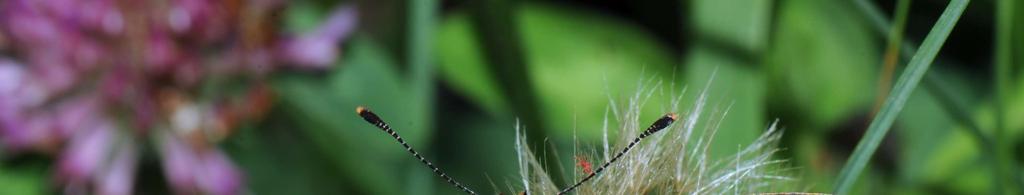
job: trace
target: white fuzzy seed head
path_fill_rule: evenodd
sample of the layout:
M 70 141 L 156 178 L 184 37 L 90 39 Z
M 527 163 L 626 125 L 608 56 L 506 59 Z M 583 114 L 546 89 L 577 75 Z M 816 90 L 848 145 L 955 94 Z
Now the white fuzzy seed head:
M 778 191 L 785 182 L 792 180 L 786 173 L 790 170 L 784 167 L 785 160 L 779 160 L 772 157 L 778 150 L 776 145 L 781 135 L 774 121 L 759 138 L 744 148 L 739 148 L 734 156 L 723 159 L 709 159 L 708 150 L 719 124 L 726 113 L 710 114 L 703 119 L 707 91 L 701 93 L 690 109 L 682 113 L 678 108 L 680 97 L 672 97 L 670 112 L 681 113 L 674 124 L 656 134 L 649 136 L 595 177 L 574 190 L 574 194 L 752 194 Z M 640 119 L 641 108 L 654 93 L 654 89 L 646 89 L 641 86 L 636 94 L 629 98 L 624 107 L 611 106 L 610 110 L 620 126 L 611 130 L 618 131 L 618 137 L 613 137 L 615 143 L 609 147 L 608 127 L 608 116 L 605 120 L 603 151 L 595 152 L 589 155 L 578 154 L 590 168 L 596 169 L 611 158 L 642 132 L 651 121 L 644 121 Z M 565 186 L 560 187 L 553 183 L 543 166 L 530 151 L 517 123 L 516 128 L 516 147 L 522 187 L 529 194 L 558 194 Z M 574 183 L 587 175 L 586 171 L 575 174 Z M 698 123 L 706 123 L 703 129 L 698 129 Z

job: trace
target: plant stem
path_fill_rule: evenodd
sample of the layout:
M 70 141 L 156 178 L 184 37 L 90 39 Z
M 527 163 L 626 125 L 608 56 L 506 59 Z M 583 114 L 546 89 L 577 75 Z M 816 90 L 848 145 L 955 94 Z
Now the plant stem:
M 999 162 L 996 156 L 997 149 L 992 138 L 982 130 L 974 118 L 957 116 L 969 116 L 968 112 L 963 105 L 949 105 L 955 101 L 944 101 L 940 98 L 950 98 L 955 97 L 946 90 L 942 88 L 941 79 L 931 76 L 926 76 L 924 82 L 926 83 L 925 88 L 928 92 L 936 96 L 945 95 L 950 97 L 939 97 L 941 106 L 946 110 L 950 112 L 951 116 L 960 123 L 968 127 L 967 130 L 970 135 L 975 136 L 975 140 L 984 140 L 988 143 L 983 143 L 979 142 L 979 147 L 982 151 L 983 158 L 990 159 L 989 163 L 991 163 L 993 181 L 997 181 L 1002 180 L 1002 173 Z M 877 6 L 870 2 L 862 0 L 857 1 L 858 7 L 869 19 L 878 32 L 883 34 L 889 30 L 889 25 L 887 21 L 879 10 Z M 917 51 L 910 46 L 910 41 L 904 41 L 901 53 L 904 58 L 908 58 Z M 993 186 L 993 194 L 1002 194 L 1003 189 L 1000 182 L 996 182 Z M 1017 173 L 1014 180 L 1018 183 L 1016 186 L 1021 186 L 1019 190 L 1024 193 L 1024 183 Z M 1015 169 L 1015 164 L 1010 167 Z M 961 107 L 957 110 L 955 107 Z M 946 93 L 940 92 L 945 90 Z
M 995 30 L 995 54 L 994 58 L 995 63 L 993 88 L 995 92 L 994 105 L 995 128 L 994 135 L 995 151 L 992 152 L 997 155 L 996 166 L 1000 169 L 1009 168 L 1014 174 L 1008 175 L 1015 180 L 1020 179 L 1015 175 L 1020 173 L 1015 167 L 1014 163 L 1011 156 L 1010 141 L 1006 135 L 1006 102 L 1009 91 L 1010 76 L 1013 61 L 1012 50 L 1012 32 L 1014 24 L 1013 20 L 1014 4 L 1014 0 L 1000 0 L 996 2 L 996 10 L 995 15 L 996 19 Z M 1006 182 L 1001 179 L 993 182 L 1001 183 Z M 1020 190 L 1024 190 L 1023 186 Z
M 472 2 L 473 6 L 473 25 L 478 35 L 479 41 L 483 48 L 485 56 L 490 67 L 490 72 L 503 93 L 508 98 L 511 110 L 525 125 L 527 140 L 546 140 L 545 126 L 540 114 L 532 83 L 528 75 L 528 69 L 519 31 L 519 24 L 516 20 L 515 11 L 518 7 L 517 1 L 507 0 L 481 0 Z M 555 155 L 554 147 L 532 147 L 534 153 L 549 161 L 559 162 Z M 551 174 L 553 183 L 566 183 L 560 174 Z
M 408 61 L 411 76 L 410 85 L 415 95 L 425 98 L 427 105 L 430 105 L 430 101 L 434 90 L 434 85 L 433 81 L 434 69 L 432 48 L 435 29 L 437 25 L 437 13 L 438 5 L 436 0 L 419 0 L 415 1 L 410 1 L 410 10 L 408 16 L 409 29 L 408 40 Z M 428 108 L 431 106 L 424 106 Z
M 866 133 L 860 141 L 840 174 L 834 190 L 836 194 L 848 194 L 863 170 L 894 122 L 899 113 L 905 105 L 906 101 L 917 86 L 931 65 L 945 41 L 968 4 L 969 0 L 952 0 L 931 30 L 903 73 L 900 77 L 879 113 L 875 116 Z
M 408 12 L 406 21 L 408 26 L 407 44 L 407 60 L 409 80 L 403 81 L 408 83 L 411 96 L 410 101 L 416 101 L 412 105 L 411 113 L 415 113 L 413 118 L 421 119 L 422 127 L 426 129 L 434 129 L 434 119 L 435 81 L 434 77 L 435 71 L 435 66 L 433 58 L 434 54 L 432 50 L 438 19 L 438 11 L 439 7 L 437 0 L 417 0 L 415 1 L 408 1 Z M 408 172 L 409 181 L 422 181 L 430 176 L 421 172 Z M 411 182 L 412 186 L 429 187 L 431 185 L 423 185 L 419 182 Z M 440 131 L 429 131 L 427 135 L 431 135 Z M 428 141 L 439 136 L 428 136 Z
M 407 20 L 409 29 L 407 53 L 410 79 L 406 81 L 409 84 L 411 93 L 418 102 L 414 104 L 414 109 L 424 120 L 424 127 L 432 127 L 432 120 L 430 116 L 433 109 L 434 91 L 435 86 L 434 79 L 434 68 L 432 48 L 434 34 L 437 21 L 437 15 L 438 5 L 436 0 L 418 0 L 409 2 L 409 12 Z
M 872 113 L 877 113 L 891 88 L 891 80 L 900 57 L 900 47 L 903 42 L 903 35 L 911 0 L 898 0 L 895 10 L 895 18 L 893 19 L 893 23 L 888 31 L 888 38 L 887 45 L 883 60 L 883 64 L 878 85 L 878 94 L 876 97 L 876 104 L 873 109 Z

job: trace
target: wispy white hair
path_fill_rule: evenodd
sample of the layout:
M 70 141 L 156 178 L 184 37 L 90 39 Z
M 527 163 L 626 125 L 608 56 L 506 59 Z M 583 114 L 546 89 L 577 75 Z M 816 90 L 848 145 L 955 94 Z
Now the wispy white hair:
M 632 150 L 593 179 L 577 188 L 574 194 L 753 194 L 780 190 L 778 185 L 786 181 L 793 180 L 787 174 L 790 169 L 784 167 L 786 162 L 772 157 L 779 151 L 776 144 L 782 134 L 776 125 L 777 121 L 771 123 L 755 141 L 742 149 L 738 145 L 736 154 L 722 159 L 709 159 L 708 151 L 721 121 L 728 112 L 728 107 L 722 113 L 706 113 L 705 108 L 708 87 L 705 87 L 691 107 L 683 113 L 678 107 L 682 96 L 673 96 L 667 110 L 681 114 L 680 119 L 662 133 L 651 136 L 636 146 Z M 612 105 L 609 109 L 619 124 L 613 147 L 609 147 L 608 117 L 606 112 L 603 135 L 603 150 L 586 158 L 600 160 L 596 165 L 600 165 L 642 132 L 648 123 L 653 121 L 641 121 L 640 117 L 641 109 L 654 93 L 660 82 L 649 89 L 638 83 L 638 91 L 630 97 L 624 106 L 618 108 L 613 98 L 608 97 Z M 560 187 L 551 180 L 548 173 L 527 146 L 527 141 L 521 131 L 521 126 L 516 124 L 516 149 L 521 188 L 529 194 L 557 194 L 564 186 Z M 586 174 L 576 174 L 574 182 Z

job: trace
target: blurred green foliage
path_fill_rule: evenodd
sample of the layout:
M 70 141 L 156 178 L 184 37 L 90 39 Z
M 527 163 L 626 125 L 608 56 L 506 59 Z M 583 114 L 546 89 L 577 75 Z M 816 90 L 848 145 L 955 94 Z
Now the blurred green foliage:
M 706 90 L 708 97 L 706 104 L 710 113 L 722 112 L 727 114 L 721 120 L 710 149 L 710 159 L 719 159 L 733 154 L 757 138 L 769 122 L 765 114 L 765 99 L 768 88 L 767 77 L 762 70 L 764 66 L 765 46 L 768 42 L 770 29 L 769 24 L 773 1 L 731 1 L 699 0 L 691 2 L 691 20 L 695 33 L 693 44 L 689 51 L 683 54 L 684 67 L 680 75 L 686 75 L 685 84 L 692 86 L 697 90 Z M 697 101 L 696 97 L 702 91 L 696 91 L 683 102 L 691 104 Z M 713 115 L 708 115 L 703 120 L 717 120 Z
M 408 172 L 387 167 L 405 167 L 416 163 L 412 161 L 403 161 L 407 155 L 378 130 L 366 125 L 362 119 L 355 116 L 355 106 L 368 105 L 377 112 L 390 119 L 393 127 L 400 130 L 407 141 L 411 143 L 424 143 L 428 136 L 422 112 L 411 108 L 417 108 L 416 104 L 426 104 L 409 94 L 408 83 L 399 75 L 393 62 L 389 61 L 381 48 L 368 39 L 356 38 L 351 44 L 342 66 L 322 78 L 311 78 L 295 75 L 286 75 L 279 79 L 275 88 L 282 92 L 281 102 L 293 120 L 304 121 L 291 131 L 304 133 L 309 140 L 323 155 L 328 157 L 343 175 L 358 175 L 349 180 L 357 186 L 365 186 L 358 191 L 377 194 L 390 194 L 402 192 L 398 188 L 386 187 L 395 180 L 385 175 L 403 175 L 403 177 L 416 178 L 413 171 Z M 381 162 L 387 162 L 392 166 L 376 166 Z M 366 139 L 374 136 L 381 139 Z
M 527 78 L 535 92 L 547 140 L 531 143 L 539 147 L 552 147 L 557 151 L 553 172 L 570 171 L 572 150 L 590 151 L 600 147 L 605 116 L 611 120 L 609 126 L 618 125 L 608 113 L 612 103 L 622 104 L 642 83 L 660 93 L 644 106 L 644 119 L 668 112 L 671 95 L 683 95 L 681 110 L 688 109 L 702 91 L 707 91 L 709 113 L 728 113 L 724 118 L 701 117 L 720 121 L 712 156 L 725 156 L 753 140 L 769 122 L 777 119 L 786 127 L 782 158 L 790 159 L 807 192 L 827 192 L 875 108 L 884 38 L 868 24 L 868 18 L 848 1 L 727 1 L 693 0 L 678 8 L 688 36 L 683 43 L 666 42 L 627 18 L 570 3 L 534 1 L 516 2 L 512 13 L 521 44 Z M 359 104 L 369 106 L 388 120 L 414 146 L 442 168 L 478 191 L 516 191 L 512 144 L 512 132 L 517 116 L 511 114 L 512 106 L 488 62 L 482 35 L 474 27 L 472 11 L 483 6 L 444 2 L 431 39 L 436 78 L 437 98 L 424 103 L 415 91 L 421 91 L 408 55 L 399 49 L 410 45 L 393 44 L 411 38 L 405 35 L 363 34 L 346 44 L 343 60 L 334 71 L 313 76 L 298 72 L 273 79 L 281 98 L 271 118 L 243 131 L 226 144 L 250 174 L 253 193 L 363 193 L 382 194 L 434 192 L 444 194 L 457 193 L 408 156 L 384 134 L 356 118 L 350 110 Z M 979 146 L 931 93 L 919 90 L 912 94 L 886 143 L 869 166 L 854 193 L 930 194 L 935 193 L 978 194 L 993 189 L 991 172 L 977 170 L 983 163 Z M 987 129 L 992 129 L 992 111 L 985 79 L 979 79 L 977 73 L 963 71 L 963 64 L 942 54 L 930 74 L 938 74 L 957 101 L 974 109 L 969 112 Z M 323 8 L 307 1 L 288 11 L 287 25 L 300 32 L 323 15 Z M 1007 96 L 1007 119 L 1019 118 L 1024 95 Z M 1022 123 L 1009 119 L 1007 140 L 1020 143 Z M 939 16 L 933 12 L 910 15 L 910 30 Z M 383 24 L 367 25 L 365 32 L 400 29 L 408 24 L 389 24 L 386 17 Z M 368 10 L 404 9 L 404 3 L 370 3 Z M 284 173 L 273 167 L 302 167 Z M 907 40 L 920 40 L 923 36 L 908 33 Z M 281 177 L 303 179 L 279 182 Z M 967 23 L 975 23 L 978 18 L 969 16 Z M 886 168 L 888 161 L 894 161 L 893 169 Z
M 23 166 L 11 167 L 10 165 L 0 164 L 0 194 L 43 194 L 45 189 L 43 188 L 48 180 L 44 177 L 48 172 L 41 166 L 31 165 L 33 166 Z
M 771 122 L 778 119 L 785 132 L 780 159 L 788 159 L 798 179 L 796 190 L 827 193 L 874 112 L 885 36 L 879 33 L 853 1 L 780 0 L 687 0 L 670 15 L 683 18 L 684 28 L 683 43 L 668 42 L 625 11 L 601 6 L 612 2 L 516 1 L 513 14 L 529 80 L 516 82 L 532 85 L 545 140 L 530 140 L 533 148 L 555 148 L 558 159 L 546 159 L 550 172 L 568 176 L 573 171 L 573 151 L 589 152 L 601 147 L 602 129 L 607 119 L 611 128 L 618 125 L 608 111 L 624 103 L 643 84 L 657 91 L 643 108 L 642 120 L 651 119 L 670 111 L 675 94 L 683 98 L 677 111 L 689 109 L 702 91 L 709 92 L 705 120 L 721 120 L 711 151 L 712 158 L 732 154 L 755 138 Z M 474 26 L 470 1 L 441 1 L 438 14 L 424 20 L 435 24 L 430 32 L 408 32 L 408 1 L 357 1 L 365 18 L 361 20 L 363 29 L 344 45 L 340 60 L 331 71 L 316 73 L 297 71 L 272 76 L 272 85 L 277 98 L 272 112 L 262 121 L 242 126 L 222 146 L 247 174 L 248 194 L 452 194 L 457 192 L 408 155 L 393 139 L 356 117 L 354 107 L 366 105 L 390 123 L 406 141 L 454 177 L 481 193 L 517 191 L 513 130 L 519 116 L 512 114 L 512 102 L 500 85 L 481 41 L 483 36 L 502 38 L 505 34 L 481 34 Z M 992 192 L 993 180 L 1020 177 L 1023 153 L 1024 132 L 1024 94 L 1024 80 L 1020 76 L 1024 61 L 1024 3 L 1017 2 L 1009 10 L 1009 23 L 993 23 L 992 2 L 972 4 L 928 74 L 937 74 L 957 101 L 968 107 L 967 113 L 988 135 L 995 135 L 997 106 L 1001 106 L 1005 121 L 1003 134 L 998 138 L 1004 150 L 1008 177 L 993 176 L 982 154 L 987 153 L 936 98 L 920 88 L 912 94 L 889 135 L 853 192 L 857 194 L 981 194 Z M 33 161 L 0 162 L 0 194 L 53 194 L 49 168 Z M 987 42 L 994 25 L 1009 25 L 1011 64 L 1004 103 L 996 104 L 992 87 L 992 43 Z M 335 1 L 296 1 L 284 14 L 283 26 L 291 31 L 305 32 L 320 21 Z M 919 42 L 946 2 L 914 1 L 905 40 Z M 410 51 L 409 33 L 421 33 L 432 44 L 420 51 Z M 877 1 L 888 14 L 894 1 Z M 405 52 L 425 52 L 430 56 L 417 58 Z M 728 113 L 723 119 L 713 118 L 714 113 Z M 427 62 L 409 62 L 419 58 L 432 59 Z
M 809 130 L 826 131 L 829 125 L 833 125 L 858 112 L 864 112 L 871 108 L 876 90 L 880 60 L 880 52 L 879 47 L 882 43 L 865 22 L 854 9 L 849 8 L 849 3 L 830 1 L 789 1 L 780 3 L 778 19 L 769 58 L 769 71 L 772 75 L 774 86 L 779 89 L 770 95 L 772 103 L 787 105 L 785 107 L 798 109 L 797 113 L 802 113 L 801 118 L 807 120 Z
M 597 14 L 560 7 L 526 4 L 517 14 L 527 58 L 530 81 L 522 81 L 535 84 L 544 119 L 548 121 L 555 137 L 569 138 L 574 128 L 579 130 L 579 136 L 583 139 L 595 139 L 600 137 L 599 132 L 594 130 L 600 129 L 609 98 L 618 99 L 632 94 L 639 79 L 652 76 L 670 77 L 672 60 L 663 45 L 659 45 L 646 34 L 622 22 L 603 17 Z M 493 78 L 489 73 L 481 51 L 466 15 L 455 12 L 443 23 L 438 36 L 438 52 L 441 75 L 444 80 L 460 93 L 464 94 L 493 115 L 500 116 L 507 112 L 509 103 L 500 94 Z M 651 105 L 648 113 L 651 118 L 662 114 L 657 105 Z

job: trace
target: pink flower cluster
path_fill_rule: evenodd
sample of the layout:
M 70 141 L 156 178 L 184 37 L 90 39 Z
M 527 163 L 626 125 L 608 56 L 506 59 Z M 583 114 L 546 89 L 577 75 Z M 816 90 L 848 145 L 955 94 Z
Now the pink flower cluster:
M 57 155 L 56 180 L 65 193 L 132 194 L 135 172 L 144 144 L 151 144 L 158 154 L 171 189 L 182 194 L 237 194 L 243 186 L 243 175 L 216 145 L 241 121 L 258 119 L 268 108 L 273 95 L 263 80 L 267 74 L 283 69 L 317 70 L 329 68 L 339 54 L 338 46 L 356 27 L 357 15 L 352 7 L 337 8 L 318 29 L 302 34 L 292 35 L 276 30 L 287 1 L 281 0 L 169 0 L 147 1 L 122 0 L 0 0 L 0 143 L 6 155 L 33 152 Z M 239 81 L 245 85 L 226 90 L 228 81 Z

